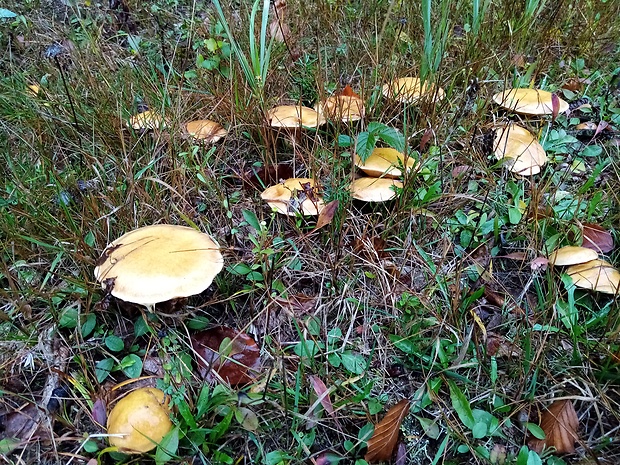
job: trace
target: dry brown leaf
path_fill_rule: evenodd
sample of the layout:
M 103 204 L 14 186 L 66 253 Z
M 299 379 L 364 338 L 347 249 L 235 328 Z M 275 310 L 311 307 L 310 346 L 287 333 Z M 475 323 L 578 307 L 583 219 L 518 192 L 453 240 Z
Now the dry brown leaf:
M 575 442 L 577 439 L 577 432 L 579 425 L 577 414 L 570 400 L 560 400 L 551 404 L 542 415 L 540 426 L 545 433 L 546 437 L 544 440 L 533 438 L 529 441 L 530 448 L 538 452 L 542 451 L 543 446 L 550 447 L 555 447 L 558 454 L 575 453 Z
M 368 463 L 384 461 L 390 460 L 399 437 L 400 426 L 404 418 L 408 414 L 410 404 L 409 400 L 403 399 L 391 408 L 380 423 L 376 424 L 374 432 L 367 445 L 368 449 L 364 458 Z
M 276 0 L 274 4 L 275 16 L 269 26 L 270 34 L 274 41 L 284 43 L 291 37 L 291 31 L 285 19 L 287 8 L 286 0 Z
M 320 212 L 317 221 L 315 230 L 317 230 L 332 223 L 335 214 L 338 209 L 339 205 L 339 200 L 334 200 L 325 205 L 325 206 Z
M 583 242 L 582 246 L 594 250 L 599 253 L 607 253 L 614 249 L 614 244 L 612 235 L 604 228 L 597 224 L 585 223 L 587 224 L 583 224 Z
M 329 396 L 329 391 L 325 384 L 318 376 L 310 375 L 309 379 L 315 392 L 319 398 L 319 401 L 325 410 L 329 415 L 333 416 L 335 412 L 334 408 Z
M 343 88 L 343 89 L 340 94 L 340 95 L 348 97 L 362 98 L 357 93 L 353 91 L 352 87 L 348 84 Z

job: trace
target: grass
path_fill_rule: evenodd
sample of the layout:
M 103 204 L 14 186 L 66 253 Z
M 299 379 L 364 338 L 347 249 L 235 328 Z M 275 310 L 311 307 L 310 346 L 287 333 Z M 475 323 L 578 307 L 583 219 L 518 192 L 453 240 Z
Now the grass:
M 288 2 L 286 20 L 293 33 L 286 45 L 266 38 L 266 2 L 224 4 L 216 10 L 204 2 L 160 0 L 150 2 L 74 3 L 28 0 L 3 5 L 19 16 L 0 19 L 0 188 L 0 226 L 1 454 L 8 463 L 206 463 L 336 463 L 364 464 L 365 440 L 389 407 L 405 397 L 413 404 L 401 428 L 407 463 L 555 464 L 618 461 L 620 319 L 617 298 L 574 289 L 556 270 L 532 270 L 529 262 L 559 246 L 579 243 L 582 223 L 595 223 L 610 231 L 618 243 L 620 170 L 617 128 L 620 124 L 618 2 L 433 2 L 341 1 Z M 96 260 L 109 242 L 135 227 L 156 223 L 190 225 L 212 235 L 222 246 L 226 267 L 210 288 L 172 315 L 144 315 L 139 309 L 107 297 L 92 277 Z M 327 198 L 341 201 L 332 224 L 313 232 L 314 220 L 276 215 L 262 202 L 250 174 L 265 164 L 293 162 L 293 148 L 265 126 L 264 112 L 278 103 L 313 103 L 350 83 L 368 104 L 364 123 L 330 125 L 305 133 L 297 147 L 296 175 L 320 179 Z M 111 405 L 119 383 L 151 373 L 172 399 L 176 429 L 154 453 L 136 460 L 109 451 L 97 409 Z M 348 191 L 354 145 L 375 133 L 381 146 L 399 140 L 390 127 L 405 135 L 407 154 L 419 160 L 396 202 L 366 205 L 352 200 Z M 220 324 L 250 333 L 260 345 L 263 367 L 255 383 L 242 388 L 207 384 L 199 377 L 189 335 Z M 489 155 L 489 135 L 494 123 L 517 119 L 538 136 L 550 159 L 539 176 L 515 177 Z M 574 455 L 521 453 L 544 408 L 558 398 L 572 399 L 579 418 L 579 441 Z M 584 98 L 591 105 L 555 119 L 524 119 L 506 114 L 491 103 L 492 94 L 512 85 L 552 90 L 571 103 Z M 383 99 L 380 86 L 399 76 L 422 74 L 447 91 L 443 102 L 403 106 Z M 216 119 L 230 131 L 225 140 L 212 147 L 197 146 L 181 135 L 184 122 L 200 118 Z M 147 107 L 162 113 L 169 123 L 167 129 L 142 132 L 125 127 L 129 116 Z M 327 413 L 309 376 L 316 376 L 326 385 L 335 413 Z M 582 121 L 611 123 L 600 135 L 575 128 Z M 44 53 L 53 44 L 62 46 L 57 62 Z M 26 85 L 38 83 L 42 90 L 35 96 Z M 18 412 L 44 420 L 37 426 Z M 618 267 L 616 248 L 606 258 Z M 33 406 L 47 407 L 50 414 L 40 415 Z

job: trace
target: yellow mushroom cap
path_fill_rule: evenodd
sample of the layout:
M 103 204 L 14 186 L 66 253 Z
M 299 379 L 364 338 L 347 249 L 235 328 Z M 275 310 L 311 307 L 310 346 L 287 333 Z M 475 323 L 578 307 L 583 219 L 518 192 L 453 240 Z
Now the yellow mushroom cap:
M 415 166 L 415 158 L 408 156 L 406 162 L 404 154 L 392 148 L 375 148 L 369 157 L 368 157 L 364 163 L 356 153 L 354 159 L 355 165 L 362 169 L 367 175 L 378 177 L 383 176 L 393 178 L 397 178 L 402 176 L 401 166 L 406 167 L 407 172 Z
M 351 183 L 350 190 L 353 198 L 367 202 L 384 202 L 392 199 L 397 195 L 396 188 L 403 188 L 403 183 L 394 179 L 382 178 L 363 177 L 355 180 Z
M 152 110 L 148 110 L 132 116 L 127 124 L 127 125 L 135 130 L 143 130 L 162 129 L 166 127 L 166 123 L 164 119 L 160 114 Z
M 571 266 L 566 269 L 566 272 L 573 280 L 574 285 L 581 288 L 588 289 L 609 294 L 618 294 L 620 286 L 620 272 L 607 262 L 603 260 L 596 259 L 583 263 Z
M 434 84 L 425 81 L 423 87 L 420 79 L 416 77 L 405 77 L 396 80 L 383 86 L 382 92 L 385 97 L 399 101 L 399 102 L 413 104 L 424 98 L 429 97 L 438 101 L 442 100 L 445 96 L 444 90 Z
M 346 95 L 335 95 L 337 96 L 332 96 L 320 102 L 315 106 L 315 110 L 328 119 L 335 120 L 340 120 L 343 122 L 357 121 L 363 119 L 365 112 L 364 101 L 358 97 Z
M 524 88 L 515 88 L 513 89 L 508 89 L 493 96 L 493 101 L 500 106 L 516 113 L 527 115 L 553 115 L 552 93 L 543 90 Z M 558 97 L 559 103 L 559 113 L 563 113 L 569 109 L 569 104 Z
M 310 178 L 290 178 L 279 184 L 270 187 L 261 193 L 261 198 L 267 202 L 271 208 L 285 215 L 294 216 L 298 214 L 306 216 L 318 215 L 325 205 L 322 197 L 316 193 L 315 184 L 314 180 Z M 313 190 L 311 196 L 307 195 L 304 186 Z
M 107 431 L 109 435 L 124 434 L 122 437 L 109 436 L 110 445 L 119 447 L 119 451 L 126 453 L 143 453 L 154 449 L 164 436 L 172 430 L 172 423 L 169 417 L 170 411 L 168 405 L 169 401 L 161 390 L 154 388 L 140 388 L 130 393 L 116 403 L 107 420 Z
M 509 125 L 497 128 L 494 145 L 494 151 L 495 157 L 499 160 L 506 159 L 510 159 L 509 169 L 513 172 L 523 176 L 531 176 L 539 173 L 547 161 L 547 156 L 542 146 L 528 130 L 515 124 Z
M 555 266 L 563 266 L 580 264 L 594 260 L 598 258 L 597 252 L 592 249 L 576 246 L 565 246 L 554 251 L 548 256 L 549 263 Z
M 143 227 L 130 232 L 117 239 L 106 247 L 94 272 L 95 277 L 114 296 L 122 300 L 147 306 L 177 298 L 190 296 L 198 294 L 210 286 L 214 278 L 223 269 L 223 259 L 217 243 L 208 235 L 189 227 L 162 224 Z
M 209 120 L 195 120 L 187 123 L 186 126 L 187 131 L 192 138 L 208 143 L 215 143 L 227 135 L 227 131 L 217 122 Z
M 315 128 L 326 123 L 326 121 L 324 117 L 312 108 L 301 106 L 283 105 L 275 107 L 268 111 L 267 116 L 269 123 L 272 127 L 295 128 L 302 126 Z

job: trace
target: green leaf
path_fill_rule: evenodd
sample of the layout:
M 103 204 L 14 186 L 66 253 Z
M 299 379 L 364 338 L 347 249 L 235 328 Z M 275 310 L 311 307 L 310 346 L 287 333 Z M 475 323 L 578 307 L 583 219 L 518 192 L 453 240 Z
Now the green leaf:
M 201 390 L 196 403 L 196 420 L 200 420 L 203 416 L 209 409 L 211 398 L 211 394 L 209 385 L 204 385 Z
M 528 454 L 527 465 L 542 465 L 543 463 L 541 457 L 534 451 L 530 450 Z
M 59 323 L 59 327 L 64 328 L 72 329 L 77 326 L 78 318 L 78 310 L 74 307 L 70 307 L 65 310 L 62 314 Z
M 141 375 L 142 369 L 143 364 L 141 358 L 134 354 L 129 354 L 121 360 L 120 366 L 124 374 L 129 378 L 136 378 Z
M 95 237 L 92 231 L 89 231 L 84 238 L 84 241 L 88 246 L 93 247 L 95 243 Z
M 95 371 L 96 377 L 98 382 L 101 383 L 108 377 L 114 366 L 114 359 L 110 358 L 106 358 L 98 362 L 95 366 Z
M 18 439 L 14 438 L 5 438 L 1 440 L 0 441 L 0 454 L 3 455 L 7 455 L 9 454 L 18 447 L 21 443 L 22 442 Z
M 148 325 L 142 316 L 140 316 L 136 321 L 134 324 L 134 333 L 135 337 L 139 337 L 147 334 L 151 331 Z
M 581 151 L 581 156 L 586 157 L 596 157 L 600 156 L 603 150 L 601 146 L 597 145 L 589 145 L 591 146 L 587 146 Z
M 14 18 L 18 15 L 10 10 L 4 8 L 0 8 L 0 19 L 7 19 Z
M 529 432 L 536 438 L 540 440 L 544 440 L 546 436 L 544 430 L 538 425 L 534 423 L 528 422 L 525 425 Z
M 437 424 L 437 419 L 430 419 L 422 417 L 415 416 L 418 420 L 425 434 L 432 439 L 438 439 L 441 433 L 439 426 Z
M 487 435 L 488 431 L 488 426 L 486 423 L 482 422 L 477 422 L 479 423 L 475 423 L 473 428 L 472 429 L 472 434 L 475 439 L 479 439 L 483 438 Z
M 528 447 L 524 445 L 525 446 L 522 446 L 518 454 L 517 459 L 517 465 L 527 465 L 528 461 L 528 457 L 529 451 Z
M 235 417 L 237 421 L 245 430 L 254 432 L 258 430 L 259 426 L 259 421 L 256 415 L 253 411 L 248 408 L 244 407 L 238 407 L 235 411 Z
M 96 324 L 96 316 L 94 313 L 90 313 L 85 317 L 84 321 L 81 326 L 81 332 L 83 337 L 85 338 L 89 336 L 95 328 Z
M 294 458 L 284 451 L 277 450 L 268 453 L 265 457 L 265 465 L 285 465 L 289 460 Z
M 250 210 L 244 210 L 243 209 L 242 214 L 246 222 L 257 231 L 259 232 L 263 230 L 261 223 L 254 212 Z
M 198 315 L 186 321 L 186 324 L 189 329 L 196 330 L 201 330 L 205 328 L 209 325 L 210 321 L 207 316 Z
M 164 436 L 157 447 L 155 455 L 155 460 L 157 465 L 165 463 L 171 460 L 176 454 L 178 449 L 179 441 L 179 428 L 175 426 L 169 433 Z
M 349 351 L 345 351 L 345 352 L 341 354 L 341 360 L 344 367 L 350 372 L 358 375 L 364 372 L 366 368 L 367 364 L 365 358 L 359 354 L 353 353 Z
M 109 335 L 111 336 L 106 337 L 104 342 L 107 348 L 113 352 L 118 352 L 123 350 L 124 348 L 124 344 L 123 340 L 119 337 L 114 335 Z
M 448 382 L 452 404 L 460 419 L 463 424 L 470 429 L 474 429 L 475 421 L 470 405 L 469 401 L 453 381 L 449 380 Z
M 376 137 L 368 132 L 361 132 L 357 137 L 356 145 L 355 149 L 358 156 L 361 158 L 362 162 L 366 161 L 374 149 L 377 141 Z

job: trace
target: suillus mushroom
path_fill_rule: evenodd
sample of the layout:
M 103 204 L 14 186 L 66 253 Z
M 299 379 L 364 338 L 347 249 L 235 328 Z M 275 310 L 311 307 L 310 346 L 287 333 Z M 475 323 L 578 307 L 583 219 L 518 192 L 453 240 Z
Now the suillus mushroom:
M 162 129 L 166 127 L 166 122 L 162 115 L 152 110 L 147 110 L 131 116 L 127 124 L 127 126 L 137 131 L 140 130 L 145 131 L 147 130 Z
M 218 123 L 214 121 L 201 119 L 188 122 L 186 125 L 187 132 L 192 139 L 207 144 L 215 143 L 227 135 L 227 131 Z
M 351 195 L 353 198 L 367 202 L 384 202 L 393 199 L 397 194 L 396 188 L 403 188 L 403 183 L 394 179 L 384 178 L 362 177 L 353 181 L 350 187 Z
M 588 248 L 576 246 L 566 246 L 553 251 L 548 258 L 550 264 L 556 266 L 563 266 L 576 265 L 594 260 L 598 258 L 597 252 Z
M 539 173 L 547 161 L 547 156 L 543 148 L 533 135 L 526 129 L 515 124 L 511 124 L 497 128 L 494 144 L 494 155 L 499 160 L 507 159 L 509 170 L 522 176 L 531 176 Z
M 282 105 L 273 108 L 267 112 L 267 118 L 271 127 L 278 128 L 294 129 L 303 127 L 312 128 L 316 128 L 326 123 L 325 118 L 312 108 L 302 106 L 286 105 Z
M 110 444 L 117 447 L 120 452 L 127 453 L 145 453 L 155 448 L 172 429 L 172 424 L 170 417 L 169 400 L 160 389 L 150 388 L 136 389 L 118 401 L 110 413 L 107 420 L 107 430 Z
M 108 245 L 100 258 L 94 271 L 95 278 L 103 285 L 105 290 L 118 299 L 152 308 L 155 304 L 198 294 L 210 286 L 214 278 L 223 269 L 223 259 L 217 243 L 208 235 L 189 227 L 161 224 L 142 227 L 125 234 Z
M 415 166 L 415 159 L 412 157 L 407 157 L 406 160 L 404 154 L 392 148 L 375 148 L 368 158 L 364 162 L 356 153 L 354 157 L 354 163 L 367 174 L 374 177 L 378 177 L 382 176 L 392 178 L 400 178 L 403 174 L 400 167 L 405 167 L 407 172 Z
M 318 103 L 315 107 L 316 111 L 327 119 L 334 121 L 341 121 L 345 123 L 356 121 L 363 119 L 365 115 L 365 110 L 364 101 L 358 97 L 350 95 L 334 95 Z
M 618 295 L 620 287 L 620 272 L 609 263 L 603 260 L 596 259 L 586 262 L 571 266 L 566 269 L 566 273 L 571 277 L 575 286 L 578 287 L 604 293 Z
M 547 91 L 537 89 L 523 88 L 514 88 L 512 89 L 507 89 L 494 95 L 492 100 L 499 106 L 513 112 L 521 114 L 534 116 L 543 115 L 549 115 L 553 114 L 553 94 Z M 569 103 L 557 97 L 559 104 L 559 109 L 558 113 L 563 113 L 569 109 Z
M 279 184 L 270 187 L 261 193 L 261 198 L 267 202 L 271 208 L 282 214 L 290 216 L 295 216 L 299 214 L 303 216 L 311 216 L 318 215 L 324 207 L 324 203 L 323 199 L 318 193 L 314 180 L 310 178 L 290 178 Z
M 440 87 L 427 81 L 423 85 L 420 79 L 416 77 L 403 77 L 395 80 L 383 86 L 382 91 L 383 95 L 388 98 L 403 103 L 414 104 L 423 99 L 430 99 L 434 101 L 441 101 L 445 96 L 445 91 Z

